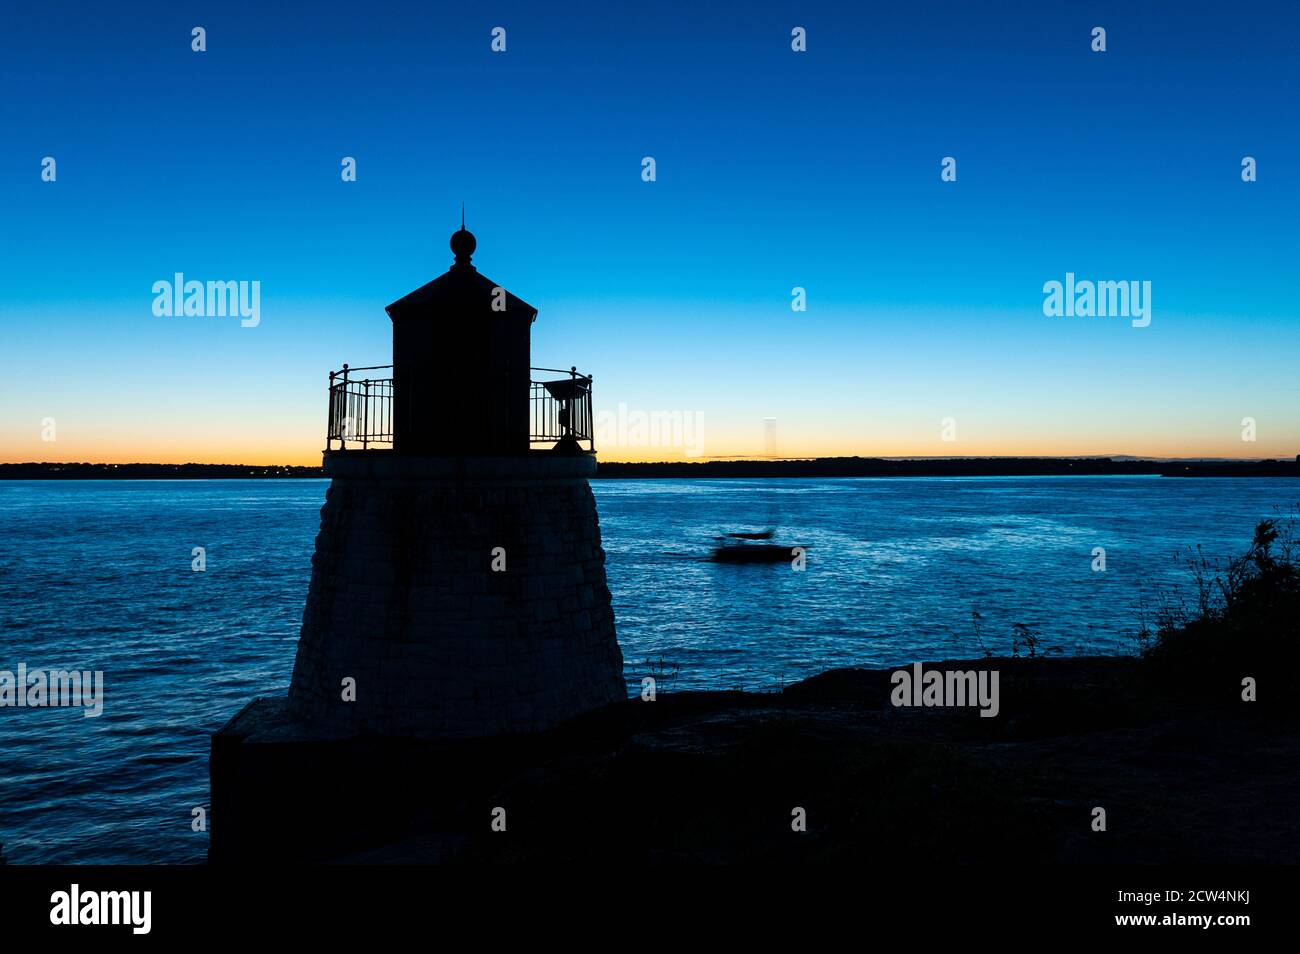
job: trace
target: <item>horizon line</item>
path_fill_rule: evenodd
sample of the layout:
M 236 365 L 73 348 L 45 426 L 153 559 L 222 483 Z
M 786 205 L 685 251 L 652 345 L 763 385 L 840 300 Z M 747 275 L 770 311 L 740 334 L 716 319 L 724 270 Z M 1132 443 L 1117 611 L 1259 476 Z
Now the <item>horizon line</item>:
M 897 462 L 920 461 L 1118 461 L 1129 463 L 1174 463 L 1191 462 L 1256 463 L 1269 462 L 1290 463 L 1300 461 L 1300 452 L 1293 457 L 1279 456 L 1224 457 L 1220 456 L 1159 457 L 1128 454 L 1030 455 L 1014 454 L 924 455 L 809 455 L 787 456 L 755 455 L 712 455 L 689 458 L 650 460 L 605 460 L 607 464 L 634 465 L 685 465 L 718 462 L 793 462 L 866 460 Z M 145 461 L 118 462 L 85 460 L 45 461 L 0 461 L 0 467 L 81 466 L 116 467 L 236 467 L 259 468 L 318 468 L 324 464 L 303 464 L 275 463 L 260 464 L 222 461 L 191 461 L 179 462 Z M 530 451 L 535 454 L 543 454 L 547 451 Z

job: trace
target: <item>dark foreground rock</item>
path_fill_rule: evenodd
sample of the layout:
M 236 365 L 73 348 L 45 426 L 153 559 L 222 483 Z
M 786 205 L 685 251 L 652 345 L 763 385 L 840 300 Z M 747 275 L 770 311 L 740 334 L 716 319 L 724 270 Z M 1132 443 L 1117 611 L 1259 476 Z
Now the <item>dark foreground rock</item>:
M 714 692 L 661 693 L 656 702 L 626 701 L 580 717 L 544 735 L 487 741 L 423 742 L 317 734 L 287 720 L 282 700 L 256 700 L 212 739 L 212 862 L 297 861 L 378 863 L 461 862 L 835 862 L 848 864 L 1300 862 L 1300 828 L 1294 818 L 1300 771 L 1297 721 L 1281 707 L 1240 701 L 1240 677 L 1233 672 L 1193 698 L 1157 687 L 1134 658 L 992 659 L 926 664 L 926 668 L 999 670 L 1001 712 L 985 719 L 974 709 L 892 707 L 890 670 L 835 670 L 774 693 Z M 795 807 L 807 811 L 807 832 L 790 830 Z M 505 808 L 506 831 L 492 831 L 493 809 Z M 1095 806 L 1106 811 L 1106 832 L 1092 830 Z

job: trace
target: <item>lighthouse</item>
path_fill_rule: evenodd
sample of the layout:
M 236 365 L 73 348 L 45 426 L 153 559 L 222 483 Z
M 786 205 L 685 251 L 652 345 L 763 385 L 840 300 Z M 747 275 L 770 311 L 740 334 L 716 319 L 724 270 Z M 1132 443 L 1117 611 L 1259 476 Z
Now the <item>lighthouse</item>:
M 445 273 L 387 306 L 394 339 L 391 366 L 348 367 L 331 372 L 324 470 L 331 481 L 324 504 L 287 705 L 292 720 L 331 731 L 408 738 L 484 737 L 541 731 L 590 709 L 627 698 L 595 503 L 588 481 L 596 469 L 591 407 L 592 377 L 577 370 L 532 368 L 529 341 L 538 310 L 479 272 L 472 260 L 478 244 L 462 220 L 450 243 L 454 261 Z

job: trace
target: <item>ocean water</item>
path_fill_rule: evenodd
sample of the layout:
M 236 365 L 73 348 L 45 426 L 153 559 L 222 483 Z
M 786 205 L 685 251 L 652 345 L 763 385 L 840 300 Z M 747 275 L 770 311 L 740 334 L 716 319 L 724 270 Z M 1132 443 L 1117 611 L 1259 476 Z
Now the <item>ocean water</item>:
M 1300 483 L 1281 479 L 1050 478 L 666 480 L 594 481 L 628 685 L 653 672 L 666 690 L 710 687 L 772 689 L 831 667 L 980 655 L 972 630 L 972 611 L 983 615 L 983 643 L 998 654 L 1010 652 L 1012 624 L 1023 621 L 1042 632 L 1042 645 L 1068 654 L 1132 652 L 1141 600 L 1187 582 L 1173 555 L 1199 544 L 1210 557 L 1226 558 L 1244 548 L 1258 519 L 1294 510 Z M 103 670 L 105 709 L 97 719 L 70 708 L 0 708 L 0 841 L 9 862 L 201 862 L 208 836 L 191 831 L 192 809 L 208 805 L 208 737 L 255 695 L 283 692 L 290 677 L 325 480 L 0 482 L 0 668 Z M 718 533 L 776 526 L 776 542 L 806 546 L 806 565 L 720 565 L 703 560 Z M 191 570 L 193 547 L 206 548 L 206 572 Z M 1093 571 L 1095 547 L 1105 547 L 1106 570 Z

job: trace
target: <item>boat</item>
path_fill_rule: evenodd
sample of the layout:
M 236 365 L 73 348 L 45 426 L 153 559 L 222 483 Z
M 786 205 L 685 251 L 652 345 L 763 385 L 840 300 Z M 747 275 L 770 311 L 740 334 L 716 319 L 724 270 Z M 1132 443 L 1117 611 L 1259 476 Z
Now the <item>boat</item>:
M 764 531 L 754 532 L 734 532 L 714 538 L 720 543 L 713 550 L 711 558 L 714 562 L 743 564 L 762 563 L 779 563 L 792 561 L 795 547 L 757 541 L 771 541 L 775 530 L 769 529 Z

